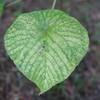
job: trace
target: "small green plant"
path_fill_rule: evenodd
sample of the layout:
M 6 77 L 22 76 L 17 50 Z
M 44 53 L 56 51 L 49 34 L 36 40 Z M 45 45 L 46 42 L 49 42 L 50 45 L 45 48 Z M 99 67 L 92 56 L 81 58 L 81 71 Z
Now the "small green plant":
M 14 62 L 19 70 L 30 80 L 36 84 L 39 88 L 40 90 L 40 94 L 45 92 L 57 84 L 63 81 L 64 80 L 71 74 L 82 59 L 86 53 L 88 49 L 89 40 L 88 39 L 88 35 L 86 29 L 74 18 L 62 11 L 54 9 L 56 1 L 57 0 L 54 0 L 53 4 L 52 9 L 45 10 L 35 11 L 28 13 L 21 14 L 14 22 L 10 27 L 7 32 L 4 38 L 5 42 L 5 47 L 7 51 L 8 54 Z

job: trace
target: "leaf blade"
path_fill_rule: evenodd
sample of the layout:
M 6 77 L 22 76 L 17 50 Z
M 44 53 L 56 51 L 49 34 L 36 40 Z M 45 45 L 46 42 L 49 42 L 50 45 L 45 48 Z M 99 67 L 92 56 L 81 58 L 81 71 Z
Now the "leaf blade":
M 40 88 L 40 92 L 42 93 L 50 89 L 50 88 L 66 79 L 72 72 L 79 63 L 86 53 L 88 49 L 89 42 L 87 32 L 83 27 L 77 20 L 61 11 L 57 10 L 45 10 L 43 11 L 39 11 L 33 12 L 26 14 L 21 14 L 13 24 L 8 30 L 5 36 L 5 46 L 8 53 L 8 54 L 17 66 L 17 67 L 27 78 L 33 82 Z M 14 42 L 13 46 L 10 44 Z

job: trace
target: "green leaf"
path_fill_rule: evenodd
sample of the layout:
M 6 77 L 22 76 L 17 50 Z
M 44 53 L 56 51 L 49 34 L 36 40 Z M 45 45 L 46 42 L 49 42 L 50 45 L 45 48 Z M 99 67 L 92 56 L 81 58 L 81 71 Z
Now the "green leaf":
M 3 0 L 0 0 L 0 16 L 1 16 L 3 12 L 4 2 Z
M 5 46 L 8 54 L 14 62 L 19 70 L 30 80 L 36 84 L 40 89 L 40 93 L 42 93 L 48 90 L 57 84 L 63 81 L 64 80 L 71 74 L 82 59 L 86 53 L 88 49 L 88 46 L 89 42 L 87 32 L 85 29 L 77 20 L 61 11 L 57 10 L 45 10 L 41 11 L 36 11 L 28 13 L 22 14 L 21 14 L 11 26 L 8 30 L 6 34 L 4 39 L 5 41 Z

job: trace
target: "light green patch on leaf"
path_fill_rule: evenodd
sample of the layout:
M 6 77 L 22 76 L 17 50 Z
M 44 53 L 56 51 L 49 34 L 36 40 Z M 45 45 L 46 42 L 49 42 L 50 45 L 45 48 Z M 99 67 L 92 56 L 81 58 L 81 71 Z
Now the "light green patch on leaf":
M 41 11 L 36 11 L 28 13 L 22 14 L 21 14 L 11 26 L 8 30 L 6 34 L 4 39 L 5 41 L 5 46 L 8 54 L 14 62 L 19 70 L 30 80 L 36 84 L 39 88 L 40 89 L 40 93 L 43 93 L 51 88 L 57 84 L 68 78 L 69 75 L 73 72 L 75 68 L 80 62 L 86 53 L 88 49 L 89 40 L 88 39 L 88 35 L 86 29 L 74 18 L 63 12 L 59 10 L 45 10 Z
M 2 15 L 3 11 L 4 4 L 4 0 L 0 0 L 0 17 Z

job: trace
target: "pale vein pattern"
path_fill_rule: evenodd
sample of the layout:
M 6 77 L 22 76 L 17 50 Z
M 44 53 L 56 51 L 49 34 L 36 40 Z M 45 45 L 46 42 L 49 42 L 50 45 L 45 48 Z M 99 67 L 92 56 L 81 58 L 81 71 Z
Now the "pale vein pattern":
M 35 11 L 30 13 L 22 14 L 21 14 L 11 26 L 8 30 L 6 34 L 4 39 L 5 41 L 5 46 L 8 54 L 14 62 L 19 70 L 30 80 L 34 82 L 40 89 L 41 94 L 42 93 L 46 91 L 58 83 L 59 83 L 66 79 L 80 62 L 86 53 L 88 49 L 88 37 L 87 32 L 83 27 L 77 20 L 61 11 L 57 10 L 45 10 L 41 11 Z

